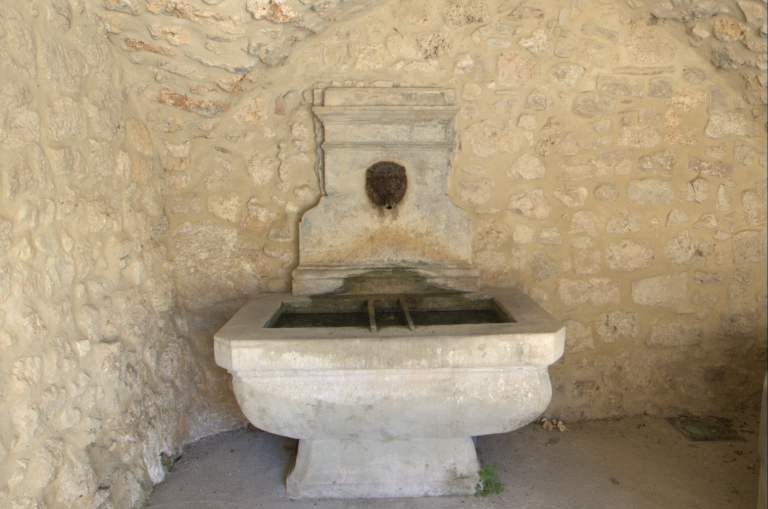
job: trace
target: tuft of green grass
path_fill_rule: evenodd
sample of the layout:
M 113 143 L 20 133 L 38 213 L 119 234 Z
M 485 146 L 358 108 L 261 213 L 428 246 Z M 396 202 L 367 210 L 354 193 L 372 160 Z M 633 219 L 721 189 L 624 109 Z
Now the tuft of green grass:
M 494 494 L 498 495 L 504 491 L 504 487 L 496 471 L 496 464 L 488 464 L 482 466 L 478 473 L 479 479 L 475 494 L 476 497 L 486 497 L 489 495 Z

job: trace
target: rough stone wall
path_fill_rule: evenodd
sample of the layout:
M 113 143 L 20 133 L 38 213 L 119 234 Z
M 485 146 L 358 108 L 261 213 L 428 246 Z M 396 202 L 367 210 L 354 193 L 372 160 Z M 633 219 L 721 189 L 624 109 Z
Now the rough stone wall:
M 147 492 L 164 477 L 163 454 L 171 460 L 185 442 L 242 422 L 235 405 L 218 404 L 223 391 L 215 386 L 229 383 L 220 371 L 194 359 L 212 357 L 208 341 L 197 344 L 176 304 L 169 254 L 162 242 L 168 231 L 157 172 L 160 164 L 155 142 L 145 123 L 146 109 L 136 89 L 121 80 L 121 71 L 99 22 L 79 1 L 0 2 L 0 507 L 17 509 L 48 508 L 126 508 L 140 506 Z
M 555 390 L 549 414 L 568 420 L 646 412 L 715 411 L 757 403 L 765 360 L 766 299 L 765 2 L 750 0 L 736 2 L 548 1 L 364 1 L 30 0 L 0 4 L 0 506 L 13 507 L 133 507 L 162 476 L 161 453 L 172 456 L 183 442 L 242 422 L 224 374 L 213 365 L 212 334 L 253 292 L 289 291 L 291 270 L 297 265 L 297 220 L 320 199 L 311 88 L 320 86 L 433 86 L 457 88 L 462 108 L 457 120 L 459 136 L 449 196 L 472 217 L 474 257 L 485 286 L 519 286 L 568 326 L 567 350 L 562 362 L 550 369 Z
M 457 121 L 459 139 L 450 196 L 470 213 L 475 231 L 474 257 L 486 286 L 519 285 L 569 327 L 565 359 L 551 369 L 555 391 L 550 413 L 568 419 L 650 412 L 715 411 L 755 402 L 765 358 L 765 16 L 765 3 L 666 2 L 646 5 L 641 2 L 421 2 L 404 0 L 389 2 L 308 36 L 277 62 L 252 59 L 252 71 L 226 75 L 242 84 L 222 98 L 221 77 L 202 61 L 244 59 L 257 36 L 293 33 L 302 22 L 299 3 L 249 2 L 251 31 L 227 39 L 239 52 L 193 49 L 194 42 L 163 41 L 151 34 L 155 22 L 174 32 L 202 31 L 210 42 L 220 40 L 213 30 L 182 16 L 142 16 L 157 48 L 133 58 L 132 78 L 148 84 L 143 96 L 151 104 L 148 124 L 162 151 L 165 209 L 168 215 L 176 285 L 186 308 L 199 315 L 214 305 L 234 311 L 248 293 L 290 290 L 290 273 L 297 263 L 297 221 L 319 198 L 315 128 L 310 106 L 313 86 L 436 86 L 457 88 L 462 108 Z M 271 19 L 270 29 L 260 28 L 265 19 L 252 13 L 255 4 L 272 11 L 295 9 L 289 19 Z M 171 58 L 162 53 L 178 42 L 178 59 L 195 79 L 168 71 Z M 232 13 L 244 6 L 207 6 L 207 10 Z M 216 100 L 216 111 L 200 109 Z

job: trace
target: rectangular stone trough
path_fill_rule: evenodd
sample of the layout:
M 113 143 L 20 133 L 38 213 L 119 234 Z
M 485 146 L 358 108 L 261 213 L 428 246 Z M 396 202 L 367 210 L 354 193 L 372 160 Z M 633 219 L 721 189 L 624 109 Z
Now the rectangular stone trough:
M 292 498 L 355 498 L 471 494 L 477 485 L 479 466 L 471 437 L 511 431 L 532 421 L 546 409 L 552 394 L 547 368 L 563 354 L 565 331 L 561 324 L 517 288 L 454 295 L 388 296 L 309 297 L 275 294 L 259 295 L 243 307 L 215 336 L 215 361 L 234 375 L 234 391 L 245 414 L 255 426 L 273 433 L 301 439 L 296 465 L 287 482 L 287 495 Z M 314 313 L 333 315 L 313 320 L 301 315 Z

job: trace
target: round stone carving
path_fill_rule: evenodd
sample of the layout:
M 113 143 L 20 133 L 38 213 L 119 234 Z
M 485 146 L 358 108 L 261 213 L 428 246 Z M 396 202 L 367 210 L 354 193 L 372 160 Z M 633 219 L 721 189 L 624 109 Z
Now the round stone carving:
M 377 206 L 383 206 L 390 209 L 402 199 L 406 191 L 407 185 L 406 171 L 404 167 L 394 162 L 388 161 L 382 161 L 374 164 L 366 170 L 366 193 L 370 200 Z

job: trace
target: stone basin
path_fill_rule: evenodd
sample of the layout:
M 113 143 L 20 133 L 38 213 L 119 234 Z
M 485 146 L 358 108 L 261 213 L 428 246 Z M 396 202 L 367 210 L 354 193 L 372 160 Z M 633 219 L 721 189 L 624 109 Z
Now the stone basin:
M 215 361 L 233 375 L 234 392 L 247 418 L 260 429 L 300 440 L 296 465 L 286 481 L 288 498 L 357 498 L 472 494 L 477 486 L 479 465 L 471 437 L 512 431 L 538 418 L 552 399 L 547 366 L 557 361 L 563 353 L 565 328 L 518 289 L 503 289 L 449 296 L 447 300 L 431 299 L 433 309 L 462 313 L 455 303 L 469 303 L 465 311 L 490 310 L 499 320 L 445 325 L 421 325 L 393 321 L 387 326 L 373 328 L 363 321 L 336 327 L 275 326 L 284 312 L 358 310 L 354 299 L 329 300 L 284 294 L 268 294 L 255 296 L 215 336 Z M 408 296 L 416 314 L 420 300 Z

